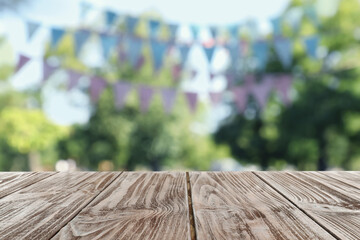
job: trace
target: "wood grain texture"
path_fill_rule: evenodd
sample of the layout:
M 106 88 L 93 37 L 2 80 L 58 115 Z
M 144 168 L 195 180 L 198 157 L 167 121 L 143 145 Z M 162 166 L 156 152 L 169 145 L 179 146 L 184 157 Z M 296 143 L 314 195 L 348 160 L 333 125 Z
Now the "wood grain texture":
M 351 185 L 346 184 L 343 182 L 327 176 L 325 174 L 314 172 L 257 172 L 258 175 L 275 188 L 326 229 L 336 236 L 340 239 L 360 239 L 360 193 L 359 189 Z
M 119 173 L 76 172 L 74 173 L 58 173 L 52 176 L 22 189 L 1 199 L 0 200 L 0 239 L 48 239 L 54 235 L 58 231 L 85 206 L 117 177 Z
M 322 174 L 333 178 L 343 182 L 354 186 L 358 188 L 360 188 L 360 172 L 352 171 L 330 171 L 326 172 L 319 172 Z
M 151 173 L 139 172 L 125 172 L 93 201 L 85 208 L 54 237 L 54 239 L 132 239 L 190 239 L 189 222 L 189 213 L 187 200 L 186 183 L 185 173 L 168 173 L 164 172 L 160 173 L 155 172 Z
M 0 175 L 0 198 L 1 198 L 12 193 L 30 185 L 50 176 L 55 174 L 55 172 L 1 172 Z
M 190 176 L 194 214 L 198 240 L 205 239 L 334 239 L 333 237 L 296 207 L 266 184 L 251 172 L 191 172 Z

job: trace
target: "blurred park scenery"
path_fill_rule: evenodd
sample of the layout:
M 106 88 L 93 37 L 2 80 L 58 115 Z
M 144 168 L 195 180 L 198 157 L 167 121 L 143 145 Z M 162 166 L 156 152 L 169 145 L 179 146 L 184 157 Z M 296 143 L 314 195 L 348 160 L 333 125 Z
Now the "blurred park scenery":
M 356 0 L 286 0 L 272 1 L 258 0 L 251 4 L 246 1 L 224 1 L 224 10 L 218 8 L 217 18 L 204 19 L 179 18 L 155 7 L 135 10 L 123 9 L 120 1 L 90 1 L 0 0 L 0 171 L 138 170 L 281 170 L 285 169 L 304 170 L 329 170 L 333 169 L 360 170 L 360 50 L 360 2 Z M 187 15 L 188 8 L 192 8 L 191 1 L 175 3 L 180 15 Z M 226 15 L 229 8 L 242 9 L 237 18 L 227 22 Z M 201 0 L 203 7 L 195 10 L 201 15 L 211 4 Z M 240 15 L 251 8 L 254 16 Z M 225 22 L 216 22 L 223 17 Z M 259 10 L 254 11 L 254 3 Z

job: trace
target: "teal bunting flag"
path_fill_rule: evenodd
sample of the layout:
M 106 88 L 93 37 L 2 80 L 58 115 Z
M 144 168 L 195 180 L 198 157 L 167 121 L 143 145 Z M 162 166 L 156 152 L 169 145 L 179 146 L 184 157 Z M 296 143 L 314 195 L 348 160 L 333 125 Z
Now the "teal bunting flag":
M 179 44 L 178 47 L 180 54 L 181 62 L 181 64 L 183 67 L 188 57 L 190 49 L 190 45 L 186 44 Z
M 160 27 L 160 22 L 156 20 L 149 20 L 149 21 L 150 35 L 152 38 L 156 38 Z
M 306 50 L 307 53 L 310 57 L 315 58 L 317 57 L 317 53 L 316 53 L 319 42 L 319 37 L 316 35 L 312 36 L 310 36 L 304 39 L 304 43 Z
M 230 35 L 230 38 L 236 40 L 238 39 L 239 35 L 239 25 L 237 24 L 232 25 L 228 26 L 228 31 Z
M 257 41 L 253 44 L 252 48 L 254 56 L 257 62 L 257 68 L 260 70 L 264 70 L 266 67 L 268 60 L 268 51 L 269 51 L 268 47 L 268 43 L 265 41 Z
M 282 38 L 278 37 L 280 38 L 276 38 L 274 44 L 275 51 L 277 54 L 281 63 L 284 68 L 288 68 L 291 66 L 293 53 L 292 52 L 292 43 L 290 39 L 286 38 Z
M 127 57 L 132 66 L 136 68 L 139 62 L 140 57 L 141 57 L 143 46 L 143 41 L 141 38 L 133 37 L 127 37 L 126 40 L 126 49 Z
M 51 31 L 51 48 L 55 49 L 64 35 L 65 34 L 65 30 L 57 28 L 52 28 Z
M 135 30 L 136 27 L 138 22 L 138 18 L 130 16 L 127 16 L 125 22 L 126 26 L 126 30 L 129 32 L 127 33 L 134 34 Z
M 109 27 L 111 27 L 115 22 L 118 16 L 117 15 L 115 12 L 111 11 L 107 10 L 109 11 L 105 11 L 106 22 L 106 26 Z
M 208 47 L 204 45 L 203 44 L 203 48 L 209 64 L 211 64 L 212 60 L 216 47 L 216 45 L 215 45 Z
M 79 54 L 83 46 L 89 38 L 91 33 L 89 31 L 85 30 L 79 30 L 74 33 L 74 42 L 75 56 L 79 56 Z
M 152 58 L 153 62 L 154 70 L 157 71 L 162 67 L 164 56 L 168 48 L 168 46 L 167 42 L 159 41 L 155 40 L 151 40 L 150 42 L 152 53 Z
M 191 32 L 193 36 L 193 40 L 196 41 L 198 38 L 198 36 L 200 29 L 199 27 L 195 25 L 191 25 L 190 28 Z
M 271 19 L 271 23 L 273 28 L 273 32 L 274 36 L 278 36 L 282 34 L 282 25 L 281 27 L 282 22 L 282 18 L 280 17 L 276 17 Z
M 27 38 L 29 42 L 33 36 L 36 32 L 40 26 L 40 24 L 35 22 L 27 22 Z
M 169 24 L 168 26 L 170 33 L 170 39 L 172 40 L 176 39 L 177 35 L 177 33 L 179 25 L 175 24 Z
M 108 59 L 110 55 L 112 49 L 113 50 L 115 48 L 118 42 L 118 38 L 116 36 L 104 34 L 100 34 L 100 38 L 103 51 L 103 55 L 105 59 Z
M 218 28 L 215 26 L 211 26 L 210 25 L 209 30 L 211 34 L 211 35 L 214 39 L 217 38 L 218 34 Z

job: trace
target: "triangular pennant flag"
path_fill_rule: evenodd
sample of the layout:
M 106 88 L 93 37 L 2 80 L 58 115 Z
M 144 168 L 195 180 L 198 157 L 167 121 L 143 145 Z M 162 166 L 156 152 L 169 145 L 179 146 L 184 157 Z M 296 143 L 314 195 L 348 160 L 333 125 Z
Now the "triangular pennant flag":
M 289 68 L 291 66 L 292 60 L 292 43 L 290 39 L 286 38 L 282 38 L 278 37 L 277 39 L 276 37 L 274 44 L 275 50 L 283 67 L 285 68 Z
M 32 37 L 40 26 L 40 24 L 39 23 L 31 22 L 27 22 L 27 37 L 28 41 L 30 41 Z
M 117 109 L 119 109 L 123 108 L 124 104 L 125 104 L 126 98 L 128 94 L 132 88 L 132 86 L 130 83 L 124 82 L 118 82 L 116 83 L 115 83 L 114 87 L 115 105 Z
M 138 22 L 138 18 L 131 16 L 127 16 L 126 19 L 126 29 L 128 33 L 133 34 L 134 34 L 135 30 L 135 28 Z
M 78 84 L 79 80 L 82 76 L 81 74 L 72 70 L 68 70 L 68 72 L 67 70 L 69 78 L 68 85 L 68 91 L 69 91 Z
M 198 94 L 193 92 L 185 92 L 185 95 L 188 103 L 189 109 L 192 113 L 196 112 L 198 99 Z
M 90 97 L 93 103 L 96 103 L 99 99 L 101 94 L 106 87 L 106 82 L 103 78 L 95 76 L 91 78 L 90 89 Z
M 268 43 L 265 41 L 256 41 L 253 45 L 253 52 L 255 57 L 257 61 L 257 65 L 258 69 L 263 70 L 265 69 L 268 61 Z
M 231 38 L 237 40 L 239 36 L 239 25 L 237 24 L 232 25 L 228 26 L 228 31 L 230 35 Z
M 106 23 L 107 27 L 111 27 L 114 23 L 117 17 L 117 14 L 115 12 L 107 10 L 106 12 L 105 10 Z
M 227 88 L 229 88 L 233 86 L 235 82 L 235 75 L 233 73 L 228 72 L 224 74 L 226 75 L 225 76 L 227 83 Z
M 169 113 L 171 113 L 175 102 L 175 97 L 176 99 L 177 92 L 175 89 L 171 88 L 165 88 L 161 90 L 161 93 L 163 102 L 163 106 L 164 112 Z
M 182 68 L 181 64 L 177 64 L 173 66 L 172 69 L 172 76 L 174 81 L 180 80 L 179 79 L 181 75 L 182 69 Z
M 212 104 L 214 106 L 218 105 L 222 98 L 223 94 L 222 92 L 209 92 L 209 96 Z
M 43 61 L 43 77 L 42 81 L 45 82 L 58 68 L 59 67 L 49 65 L 45 59 Z
M 169 24 L 168 26 L 170 33 L 170 39 L 172 40 L 176 39 L 177 35 L 177 32 L 179 25 L 175 24 Z
M 203 44 L 203 48 L 209 64 L 211 64 L 212 59 L 215 51 L 216 46 L 215 45 L 208 47 L 204 45 Z
M 80 17 L 81 19 L 85 19 L 87 14 L 92 7 L 92 5 L 90 3 L 83 1 L 80 4 Z
M 78 56 L 82 48 L 85 43 L 89 38 L 90 36 L 90 32 L 86 30 L 79 30 L 74 33 L 74 44 L 75 56 Z
M 190 46 L 186 44 L 180 44 L 179 43 L 178 48 L 180 52 L 181 62 L 181 64 L 183 67 L 188 57 L 190 49 Z
M 52 28 L 51 31 L 51 46 L 52 48 L 56 48 L 58 44 L 64 35 L 65 34 L 65 30 L 56 28 Z
M 126 39 L 127 49 L 126 53 L 129 61 L 133 67 L 137 67 L 140 58 L 142 54 L 143 42 L 144 41 L 140 38 L 134 37 L 127 37 Z
M 256 80 L 254 75 L 250 74 L 251 75 L 246 75 L 244 78 L 244 86 L 246 89 L 250 89 L 253 88 L 254 84 L 255 86 L 255 82 Z
M 199 27 L 195 25 L 191 25 L 190 28 L 191 31 L 193 36 L 193 40 L 197 40 L 200 29 Z
M 105 59 L 108 59 L 111 51 L 117 44 L 118 42 L 118 38 L 115 36 L 104 34 L 100 34 L 100 38 L 103 51 L 103 55 Z
M 317 57 L 317 49 L 319 42 L 319 37 L 316 35 L 312 36 L 311 36 L 304 39 L 304 43 L 306 50 L 307 53 L 310 57 L 315 58 Z
M 138 70 L 144 65 L 145 61 L 145 57 L 143 55 L 139 55 L 141 56 L 139 57 L 136 65 L 135 68 Z
M 29 62 L 30 58 L 24 55 L 20 54 L 19 57 L 19 58 L 15 71 L 16 72 L 20 71 L 25 65 Z
M 276 17 L 271 19 L 271 23 L 273 28 L 273 32 L 274 36 L 278 36 L 282 34 L 282 26 L 281 28 L 282 18 L 280 17 Z
M 209 29 L 209 30 L 211 34 L 211 35 L 214 39 L 217 38 L 218 34 L 218 28 L 214 26 L 210 26 Z
M 268 80 L 268 78 L 265 78 L 262 82 L 255 85 L 250 89 L 253 95 L 259 104 L 260 108 L 263 109 L 266 105 L 268 98 L 268 96 L 272 88 L 271 81 Z
M 292 7 L 286 15 L 286 20 L 290 26 L 292 28 L 293 32 L 298 32 L 303 15 L 303 9 L 299 7 L 294 7 L 293 9 Z
M 233 43 L 228 43 L 223 46 L 227 49 L 232 62 L 232 63 L 236 63 L 239 58 L 240 60 L 240 51 L 239 44 L 236 42 L 231 42 Z
M 160 22 L 156 20 L 149 20 L 150 35 L 152 38 L 156 38 L 158 33 L 158 31 L 160 27 Z
M 289 96 L 289 92 L 291 87 L 292 82 L 292 78 L 291 75 L 280 75 L 274 82 L 274 84 L 276 89 L 280 95 L 285 105 L 289 105 L 291 101 Z
M 149 86 L 142 85 L 138 87 L 138 91 L 140 103 L 140 110 L 143 112 L 147 112 L 149 108 L 150 104 L 151 101 L 154 93 L 154 89 Z
M 168 45 L 166 42 L 160 41 L 152 40 L 150 41 L 152 53 L 153 64 L 155 71 L 158 71 L 161 67 L 163 63 L 163 59 L 168 47 Z
M 232 90 L 234 96 L 234 100 L 239 112 L 242 113 L 245 109 L 247 105 L 248 95 L 248 91 L 246 88 L 242 87 L 237 87 L 233 89 Z

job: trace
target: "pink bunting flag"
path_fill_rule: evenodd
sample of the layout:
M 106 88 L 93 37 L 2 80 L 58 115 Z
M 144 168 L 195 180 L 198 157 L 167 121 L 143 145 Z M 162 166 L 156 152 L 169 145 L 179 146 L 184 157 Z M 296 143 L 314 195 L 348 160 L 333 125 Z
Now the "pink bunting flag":
M 123 108 L 124 104 L 125 104 L 126 98 L 132 87 L 133 86 L 129 83 L 125 82 L 119 82 L 115 83 L 114 87 L 115 105 L 117 109 L 119 109 Z
M 172 69 L 172 76 L 174 81 L 175 81 L 179 80 L 181 75 L 182 69 L 182 68 L 181 64 L 177 64 L 173 66 Z
M 45 59 L 43 61 L 43 77 L 42 81 L 45 82 L 58 68 L 57 66 L 53 66 L 49 65 Z
M 161 92 L 163 103 L 163 108 L 166 113 L 171 113 L 173 108 L 177 93 L 175 89 L 171 88 L 165 88 L 161 90 Z
M 73 88 L 78 84 L 79 80 L 82 76 L 81 74 L 72 70 L 68 70 L 69 81 L 68 82 L 68 91 L 69 91 Z
M 290 75 L 280 75 L 274 82 L 274 84 L 276 89 L 280 95 L 285 105 L 289 105 L 291 102 L 289 95 L 289 92 L 291 88 L 292 82 L 292 76 Z
M 198 98 L 198 94 L 193 92 L 185 92 L 185 94 L 188 104 L 189 108 L 192 113 L 195 113 L 197 108 Z
M 222 98 L 223 94 L 222 92 L 209 92 L 209 95 L 212 105 L 215 106 L 219 104 Z
M 246 89 L 251 89 L 255 84 L 256 80 L 254 75 L 246 75 L 244 78 L 244 87 L 248 88 Z
M 96 103 L 99 99 L 102 93 L 106 86 L 107 85 L 105 80 L 104 79 L 100 77 L 95 76 L 91 78 L 90 93 L 90 97 L 92 101 L 92 102 Z
M 245 87 L 237 87 L 233 89 L 232 90 L 234 97 L 235 103 L 237 107 L 239 112 L 242 113 L 245 109 L 247 104 L 248 96 L 248 89 Z
M 25 65 L 29 62 L 30 58 L 24 55 L 20 54 L 19 57 L 19 58 L 15 71 L 16 72 L 20 71 Z
M 231 88 L 234 84 L 235 80 L 235 77 L 233 73 L 225 73 L 225 77 L 227 82 L 227 88 Z
M 264 78 L 263 81 L 255 85 L 251 88 L 251 91 L 253 95 L 259 104 L 260 108 L 262 109 L 266 106 L 268 98 L 268 96 L 272 88 L 272 86 L 271 82 L 269 78 Z
M 138 87 L 138 91 L 140 103 L 140 110 L 143 112 L 147 112 L 149 108 L 150 104 L 151 101 L 154 93 L 154 89 L 149 86 L 142 85 Z

